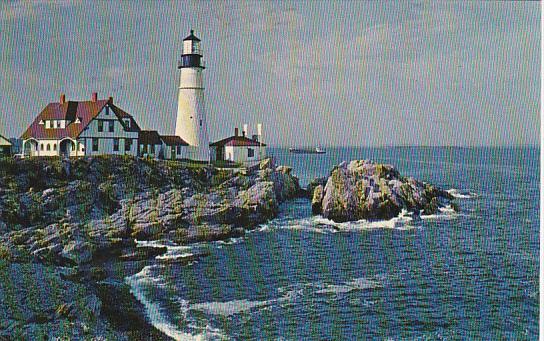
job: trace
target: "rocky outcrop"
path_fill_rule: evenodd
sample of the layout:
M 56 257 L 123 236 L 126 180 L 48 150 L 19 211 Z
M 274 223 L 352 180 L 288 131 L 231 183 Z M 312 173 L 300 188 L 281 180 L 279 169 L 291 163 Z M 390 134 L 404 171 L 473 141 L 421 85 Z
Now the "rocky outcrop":
M 128 263 L 141 262 L 154 257 L 166 249 L 136 247 L 135 239 L 149 240 L 163 238 L 180 243 L 215 240 L 241 236 L 244 232 L 275 216 L 281 203 L 303 193 L 289 167 L 275 166 L 273 160 L 268 159 L 251 169 L 217 169 L 207 166 L 188 166 L 178 162 L 143 160 L 127 157 L 104 157 L 71 159 L 37 158 L 20 160 L 0 159 L 0 268 L 5 263 L 7 272 L 24 272 L 28 264 L 35 263 L 40 273 L 54 273 L 54 285 L 63 288 L 57 294 L 59 299 L 46 306 L 37 304 L 35 312 L 21 315 L 15 302 L 8 306 L 0 301 L 0 310 L 6 312 L 0 320 L 0 337 L 31 339 L 41 338 L 100 339 L 161 339 L 147 329 L 131 335 L 146 319 L 131 307 L 137 305 L 122 280 L 117 277 L 115 286 L 101 266 L 106 262 L 123 262 L 123 269 Z M 18 290 L 15 285 L 8 296 L 25 297 L 32 294 Z M 28 289 L 41 290 L 43 284 L 31 279 Z M 77 299 L 64 292 L 73 290 L 86 295 Z M 56 322 L 64 328 L 64 334 L 57 334 Z M 0 293 L 6 290 L 6 285 L 0 284 Z M 125 303 L 119 303 L 119 297 L 125 297 Z
M 73 265 L 84 264 L 122 242 L 137 239 L 155 239 L 167 235 L 176 235 L 178 242 L 197 241 L 200 235 L 205 240 L 228 237 L 229 233 L 240 235 L 240 228 L 251 228 L 275 216 L 281 203 L 301 194 L 298 179 L 291 174 L 291 168 L 282 166 L 276 167 L 271 159 L 267 159 L 252 169 L 217 170 L 212 167 L 190 168 L 174 162 L 159 162 L 122 157 L 104 157 L 61 160 L 54 159 L 3 160 L 10 165 L 0 169 L 0 228 L 6 232 L 0 239 L 13 257 L 18 257 L 21 252 L 42 262 Z M 35 182 L 27 181 L 29 177 L 41 179 Z
M 356 160 L 349 163 L 344 162 L 333 169 L 324 186 L 318 183 L 313 189 L 312 202 L 312 212 L 337 222 L 353 221 L 363 219 L 373 220 L 382 219 L 390 219 L 397 216 L 403 209 L 416 214 L 434 214 L 442 207 L 449 203 L 452 197 L 449 193 L 437 187 L 410 177 L 404 177 L 391 165 L 375 163 L 364 160 Z

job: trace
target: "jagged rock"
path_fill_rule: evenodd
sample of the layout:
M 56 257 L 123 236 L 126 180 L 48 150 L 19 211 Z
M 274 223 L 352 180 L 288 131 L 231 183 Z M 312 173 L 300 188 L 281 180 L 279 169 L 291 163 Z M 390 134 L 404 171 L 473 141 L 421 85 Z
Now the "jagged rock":
M 306 193 L 309 199 L 311 199 L 313 198 L 313 194 L 316 187 L 319 186 L 325 187 L 328 177 L 318 177 L 320 178 L 316 178 L 311 181 L 310 182 L 306 188 Z
M 69 259 L 76 263 L 76 264 L 80 264 L 89 262 L 92 258 L 92 252 L 91 247 L 88 242 L 86 242 L 79 240 L 74 240 L 67 243 L 62 250 L 61 255 L 64 258 Z
M 42 158 L 16 160 L 6 168 L 10 173 L 0 176 L 0 182 L 12 183 L 7 187 L 20 189 L 0 197 L 0 222 L 6 222 L 6 226 L 0 224 L 0 230 L 7 230 L 7 234 L 0 236 L 0 242 L 6 241 L 11 254 L 14 245 L 26 251 L 35 259 L 45 263 L 71 266 L 85 264 L 119 246 L 119 240 L 155 239 L 174 231 L 186 229 L 186 240 L 196 241 L 200 238 L 210 240 L 235 234 L 239 235 L 238 227 L 251 228 L 275 216 L 281 203 L 302 194 L 298 180 L 293 174 L 290 167 L 276 166 L 272 159 L 263 160 L 259 165 L 243 174 L 236 170 L 220 171 L 207 166 L 202 168 L 187 168 L 178 163 L 141 160 L 128 157 L 107 156 L 59 160 Z
M 321 213 L 322 208 L 323 192 L 324 190 L 322 185 L 318 185 L 314 190 L 311 204 L 312 206 L 312 212 L 313 214 L 317 214 Z
M 410 178 L 403 177 L 392 165 L 379 164 L 364 160 L 356 160 L 349 163 L 344 162 L 333 169 L 324 186 L 317 184 L 313 191 L 312 204 L 312 211 L 316 214 L 321 213 L 324 217 L 337 222 L 351 221 L 363 219 L 390 219 L 396 216 L 404 209 L 417 213 L 432 214 L 436 212 L 452 199 L 451 195 L 438 187 Z

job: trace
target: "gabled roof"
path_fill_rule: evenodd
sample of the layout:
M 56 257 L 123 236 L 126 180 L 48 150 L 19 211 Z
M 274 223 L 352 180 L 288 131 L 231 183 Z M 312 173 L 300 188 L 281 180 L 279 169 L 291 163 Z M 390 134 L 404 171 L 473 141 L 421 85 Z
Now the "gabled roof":
M 194 30 L 191 30 L 190 33 L 190 35 L 185 38 L 184 37 L 184 41 L 191 40 L 195 41 L 199 41 L 201 40 L 194 35 Z
M 210 146 L 257 146 L 255 147 L 262 146 L 266 146 L 266 144 L 250 139 L 244 136 L 232 136 L 216 142 L 210 144 Z
M 29 127 L 22 135 L 22 139 L 27 139 L 32 137 L 38 139 L 61 139 L 66 137 L 77 138 L 93 119 L 102 111 L 105 106 L 109 104 L 115 114 L 121 121 L 126 130 L 136 132 L 140 130 L 132 116 L 113 104 L 111 100 L 105 99 L 106 100 L 88 101 L 68 101 L 64 103 L 49 103 L 36 118 Z M 43 120 L 67 120 L 68 122 L 65 128 L 46 129 Z M 128 130 L 121 118 L 129 117 L 132 122 Z M 79 117 L 80 123 L 73 122 Z
M 39 139 L 61 139 L 66 137 L 77 138 L 83 130 L 100 112 L 108 102 L 108 100 L 99 100 L 95 102 L 91 101 L 75 102 L 77 101 L 68 101 L 64 103 L 49 103 L 41 113 L 36 118 L 26 131 L 23 133 L 22 138 L 25 139 L 33 137 Z M 42 121 L 52 119 L 74 121 L 77 116 L 82 123 L 70 123 L 63 129 L 59 128 L 51 129 L 46 129 Z
M 158 132 L 153 130 L 141 130 L 139 133 L 138 141 L 139 139 L 139 144 L 154 145 L 158 145 L 162 144 L 160 136 Z
M 160 137 L 161 139 L 166 145 L 171 146 L 177 146 L 179 145 L 184 146 L 188 146 L 189 144 L 178 136 L 170 135 L 161 135 Z
M 125 131 L 134 132 L 140 132 L 141 130 L 140 128 L 132 116 L 117 106 L 111 105 L 110 106 L 118 118 L 124 119 L 128 118 L 131 120 L 130 127 L 127 127 L 124 121 L 122 119 L 121 121 L 125 129 Z

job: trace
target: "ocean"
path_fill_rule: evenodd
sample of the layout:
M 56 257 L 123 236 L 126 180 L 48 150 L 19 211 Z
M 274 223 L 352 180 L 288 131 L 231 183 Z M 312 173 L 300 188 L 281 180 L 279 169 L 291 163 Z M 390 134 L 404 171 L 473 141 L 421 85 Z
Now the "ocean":
M 169 251 L 163 258 L 181 258 L 200 253 L 210 254 L 186 265 L 157 261 L 127 279 L 135 295 L 146 307 L 149 318 L 156 328 L 176 339 L 291 340 L 404 340 L 499 339 L 536 340 L 538 336 L 539 292 L 539 148 L 496 148 L 396 147 L 392 148 L 329 148 L 326 154 L 291 154 L 285 149 L 269 149 L 277 164 L 290 165 L 304 186 L 314 177 L 327 176 L 333 166 L 345 160 L 366 159 L 394 164 L 401 173 L 449 189 L 460 208 L 459 213 L 450 210 L 416 221 L 401 217 L 389 221 L 369 222 L 363 221 L 339 224 L 312 215 L 309 200 L 299 199 L 284 204 L 278 217 L 237 239 L 184 246 L 169 245 Z

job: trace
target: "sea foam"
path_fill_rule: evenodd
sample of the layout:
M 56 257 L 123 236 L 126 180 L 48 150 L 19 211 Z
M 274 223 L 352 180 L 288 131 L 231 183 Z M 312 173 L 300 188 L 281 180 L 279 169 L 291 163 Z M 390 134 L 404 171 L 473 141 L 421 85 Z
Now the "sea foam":
M 446 191 L 447 192 L 455 198 L 464 199 L 470 199 L 477 198 L 478 196 L 478 194 L 467 190 L 461 190 L 453 188 Z
M 131 292 L 144 306 L 148 317 L 152 325 L 158 330 L 175 340 L 198 340 L 221 339 L 226 339 L 226 336 L 221 333 L 221 331 L 208 325 L 199 328 L 193 327 L 196 330 L 192 333 L 185 332 L 171 322 L 158 301 L 154 301 L 145 294 L 146 288 L 152 287 L 156 288 L 165 286 L 164 280 L 159 277 L 154 277 L 151 273 L 157 265 L 145 266 L 140 272 L 132 276 L 125 278 L 125 282 L 131 287 Z

